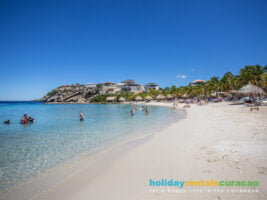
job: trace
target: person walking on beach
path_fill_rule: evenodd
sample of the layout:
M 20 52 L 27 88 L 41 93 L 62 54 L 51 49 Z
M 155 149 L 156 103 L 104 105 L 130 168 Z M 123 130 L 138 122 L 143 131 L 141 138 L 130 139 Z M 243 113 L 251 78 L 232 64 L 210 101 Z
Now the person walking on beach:
M 135 113 L 134 110 L 134 109 L 133 106 L 130 112 L 133 117 Z
M 80 121 L 83 121 L 84 120 L 84 116 L 82 112 L 80 110 L 79 114 L 80 118 Z

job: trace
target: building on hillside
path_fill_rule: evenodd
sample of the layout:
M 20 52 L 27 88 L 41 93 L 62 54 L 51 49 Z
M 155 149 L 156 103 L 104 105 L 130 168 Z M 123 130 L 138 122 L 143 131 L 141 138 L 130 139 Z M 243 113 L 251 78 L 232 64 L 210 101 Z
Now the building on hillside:
M 120 84 L 121 86 L 121 90 L 125 92 L 129 92 L 138 93 L 144 92 L 145 90 L 144 86 L 141 85 L 136 83 L 134 80 L 124 80 L 126 81 L 122 81 Z
M 113 82 L 102 82 L 104 83 L 100 83 L 99 85 L 104 86 L 111 86 L 116 84 Z
M 192 81 L 189 85 L 191 86 L 195 86 L 200 85 L 205 83 L 207 81 L 201 80 L 196 80 Z
M 159 85 L 158 85 L 155 83 L 148 83 L 144 86 L 146 91 L 149 91 L 151 89 L 159 90 Z
M 98 84 L 100 87 L 100 94 L 112 94 L 119 93 L 121 91 L 121 87 L 118 85 L 112 82 L 106 82 Z
M 88 84 L 84 84 L 85 87 L 90 88 L 94 88 L 98 85 L 95 83 L 86 83 Z

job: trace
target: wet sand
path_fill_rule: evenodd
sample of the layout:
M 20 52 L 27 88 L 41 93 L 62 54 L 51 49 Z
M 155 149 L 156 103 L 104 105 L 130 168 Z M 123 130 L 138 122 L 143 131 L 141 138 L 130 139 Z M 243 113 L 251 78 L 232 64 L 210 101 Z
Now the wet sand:
M 266 187 L 267 183 L 266 175 L 267 171 L 267 107 L 260 107 L 260 111 L 249 111 L 249 108 L 242 105 L 229 105 L 223 102 L 199 106 L 193 105 L 186 109 L 187 117 L 179 121 L 147 138 L 130 142 L 126 144 L 115 147 L 110 151 L 105 152 L 90 166 L 84 159 L 84 167 L 78 172 L 62 183 L 54 186 L 50 189 L 38 195 L 33 199 L 59 200 L 58 199 L 84 200 L 90 199 L 99 200 L 107 199 L 111 200 L 128 199 L 132 200 L 169 199 L 243 199 L 266 199 L 267 195 Z M 231 180 L 235 181 L 244 180 L 248 180 L 259 181 L 260 185 L 257 187 L 246 187 L 245 189 L 258 189 L 258 192 L 249 193 L 239 192 L 217 192 L 213 191 L 209 193 L 196 191 L 189 193 L 189 189 L 207 189 L 207 187 L 185 187 L 186 193 L 178 193 L 178 190 L 171 192 L 159 192 L 156 187 L 149 187 L 149 179 L 157 180 L 166 179 L 184 180 L 187 181 L 212 180 Z M 160 103 L 149 103 L 159 105 L 172 106 L 172 104 Z M 227 189 L 244 189 L 243 187 L 231 187 Z M 209 189 L 217 189 L 220 187 L 209 187 Z
M 96 200 L 101 199 L 154 199 L 265 199 L 267 195 L 265 188 L 267 181 L 266 177 L 267 171 L 267 107 L 260 107 L 260 111 L 249 111 L 249 108 L 237 105 L 232 106 L 227 103 L 218 103 L 200 106 L 194 105 L 187 109 L 187 117 L 184 119 L 157 133 L 151 138 L 135 146 L 128 151 L 111 159 L 107 153 L 107 157 L 113 161 L 110 162 L 100 161 L 98 170 L 92 175 L 92 170 L 86 169 L 77 174 L 62 184 L 39 196 L 35 199 L 73 199 L 77 200 L 84 199 L 92 199 Z M 160 180 L 165 179 L 192 180 L 257 180 L 261 184 L 256 188 L 260 192 L 250 193 L 243 193 L 239 192 L 227 193 L 213 192 L 200 194 L 197 192 L 183 194 L 175 193 L 164 193 L 152 191 L 149 185 L 149 179 Z

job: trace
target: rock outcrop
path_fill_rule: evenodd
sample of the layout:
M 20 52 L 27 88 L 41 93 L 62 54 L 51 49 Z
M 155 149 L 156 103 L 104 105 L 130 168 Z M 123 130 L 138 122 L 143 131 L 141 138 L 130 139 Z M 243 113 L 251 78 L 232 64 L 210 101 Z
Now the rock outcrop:
M 48 92 L 45 96 L 40 99 L 36 100 L 37 101 L 42 101 L 50 103 L 89 103 L 91 98 L 96 95 L 100 93 L 100 89 L 97 87 L 87 87 L 84 85 L 78 84 L 74 84 L 76 85 L 64 85 L 52 90 L 53 91 Z

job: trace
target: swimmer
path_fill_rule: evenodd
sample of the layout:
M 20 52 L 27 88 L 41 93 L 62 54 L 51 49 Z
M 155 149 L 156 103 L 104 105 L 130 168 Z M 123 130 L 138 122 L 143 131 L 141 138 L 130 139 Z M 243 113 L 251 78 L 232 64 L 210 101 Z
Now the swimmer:
M 4 120 L 4 124 L 11 124 L 11 121 L 10 120 L 6 120 L 5 122 Z
M 133 117 L 135 113 L 134 112 L 134 108 L 132 108 L 130 112 Z
M 84 116 L 82 112 L 80 110 L 79 114 L 80 118 L 80 121 L 83 121 L 84 120 Z
M 145 110 L 147 116 L 148 114 L 149 116 L 149 111 L 147 106 Z

